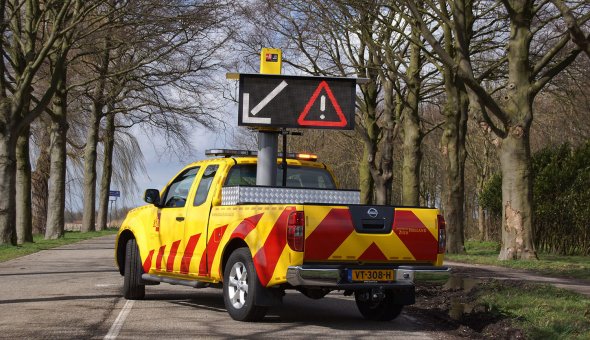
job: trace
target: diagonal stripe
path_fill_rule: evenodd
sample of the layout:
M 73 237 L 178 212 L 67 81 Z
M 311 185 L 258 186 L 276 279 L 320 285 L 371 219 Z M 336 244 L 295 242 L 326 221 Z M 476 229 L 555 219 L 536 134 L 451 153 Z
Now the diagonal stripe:
M 170 251 L 167 258 L 166 270 L 167 272 L 171 272 L 173 271 L 175 256 L 176 258 L 177 251 L 180 244 L 181 240 L 179 240 L 174 242 L 173 241 Z
M 193 235 L 190 237 L 186 247 L 182 258 L 180 272 L 186 275 L 189 271 L 190 263 L 194 253 L 196 246 L 201 235 L 200 232 L 199 234 Z
M 387 258 L 378 246 L 374 243 L 372 243 L 363 253 L 358 259 L 358 260 L 365 261 L 385 261 L 389 260 Z
M 354 230 L 350 213 L 348 209 L 332 209 L 313 232 L 305 239 L 305 260 L 324 260 L 329 258 L 348 237 Z
M 288 84 L 284 80 L 274 89 L 258 104 L 251 110 L 252 115 L 255 115 L 261 110 L 285 88 Z
M 154 254 L 154 250 L 152 248 L 149 253 L 146 260 L 143 265 L 143 269 L 144 273 L 148 273 L 151 268 L 152 264 L 152 259 Z
M 287 236 L 286 232 L 288 219 L 289 215 L 295 210 L 287 207 L 281 214 L 268 235 L 262 248 L 260 248 L 253 258 L 254 263 L 261 285 L 266 286 L 268 282 L 272 279 L 272 275 L 282 252 L 287 242 Z
M 230 238 L 231 239 L 232 239 L 237 237 L 243 239 L 254 229 L 255 229 L 258 223 L 263 215 L 263 213 L 256 215 L 247 218 L 240 223 L 235 229 Z
M 159 248 L 159 249 L 156 261 L 156 268 L 157 270 L 161 270 L 162 268 L 162 264 L 163 256 L 165 251 L 166 245 L 164 245 Z
M 227 228 L 227 224 L 223 226 L 215 229 L 211 235 L 207 243 L 206 250 L 201 258 L 199 269 L 199 275 L 204 276 L 210 276 L 210 271 L 213 260 L 216 254 L 220 244 L 220 242 Z
M 412 254 L 416 260 L 420 261 L 424 260 L 433 261 L 437 259 L 438 243 L 437 241 L 420 219 L 412 212 L 407 210 L 396 210 L 394 218 L 393 229 L 395 233 Z

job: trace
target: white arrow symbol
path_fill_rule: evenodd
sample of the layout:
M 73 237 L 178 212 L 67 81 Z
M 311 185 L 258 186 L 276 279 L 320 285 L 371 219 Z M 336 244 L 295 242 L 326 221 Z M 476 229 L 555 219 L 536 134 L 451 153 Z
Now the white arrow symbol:
M 283 81 L 274 89 L 257 105 L 251 111 L 252 115 L 255 115 L 261 110 L 273 99 L 288 85 L 286 82 L 287 81 Z
M 243 123 L 258 124 L 264 124 L 271 125 L 271 118 L 265 118 L 249 117 L 249 93 L 243 93 L 243 105 L 242 114 L 243 112 L 242 121 Z M 283 81 L 274 89 L 261 101 L 252 109 L 251 114 L 255 115 L 259 112 L 273 99 L 288 85 L 285 80 Z
M 243 112 L 242 121 L 243 123 L 258 124 L 264 124 L 268 125 L 271 124 L 271 118 L 264 118 L 250 117 L 248 113 L 249 111 L 249 93 L 243 93 L 243 105 L 242 114 Z

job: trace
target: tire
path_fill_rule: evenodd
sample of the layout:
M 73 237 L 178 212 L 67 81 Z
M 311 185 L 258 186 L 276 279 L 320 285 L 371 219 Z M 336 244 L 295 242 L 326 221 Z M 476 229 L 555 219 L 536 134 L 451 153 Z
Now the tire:
M 142 300 L 145 296 L 145 285 L 140 284 L 143 270 L 137 244 L 135 239 L 129 239 L 126 245 L 125 265 L 124 272 L 124 281 L 123 294 L 126 299 L 131 300 Z
M 361 298 L 359 293 L 366 293 L 366 291 L 359 291 L 355 292 L 355 300 L 358 308 L 363 317 L 368 320 L 379 321 L 390 321 L 399 316 L 403 308 L 403 305 L 397 304 L 394 303 L 394 294 L 390 289 L 385 292 L 385 297 L 380 301 L 365 300 Z
M 261 320 L 266 314 L 268 307 L 255 305 L 257 287 L 261 287 L 255 269 L 250 251 L 246 248 L 237 248 L 230 256 L 224 270 L 223 285 L 223 294 L 225 306 L 229 314 L 234 320 L 251 322 Z

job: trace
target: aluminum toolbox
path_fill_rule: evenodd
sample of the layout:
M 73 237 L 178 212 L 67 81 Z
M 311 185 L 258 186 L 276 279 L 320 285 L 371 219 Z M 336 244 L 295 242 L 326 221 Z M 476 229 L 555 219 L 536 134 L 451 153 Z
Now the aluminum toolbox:
M 341 205 L 360 204 L 360 192 L 355 190 L 312 189 L 306 188 L 293 188 L 277 187 L 255 186 L 231 186 L 222 188 L 221 199 L 221 205 L 227 205 L 250 204 L 301 204 L 306 203 L 329 204 Z

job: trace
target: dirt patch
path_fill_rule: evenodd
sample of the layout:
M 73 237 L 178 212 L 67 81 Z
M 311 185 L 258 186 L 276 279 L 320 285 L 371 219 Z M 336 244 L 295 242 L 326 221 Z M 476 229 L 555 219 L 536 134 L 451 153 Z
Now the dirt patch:
M 406 314 L 420 322 L 426 331 L 432 331 L 435 338 L 446 339 L 468 338 L 473 339 L 525 339 L 526 337 L 523 331 L 515 326 L 513 321 L 510 317 L 491 310 L 485 305 L 477 304 L 477 297 L 480 291 L 487 289 L 493 279 L 471 279 L 459 274 L 454 274 L 446 284 L 436 283 L 418 283 L 416 287 L 416 304 L 405 307 Z M 510 285 L 514 286 L 517 282 L 511 280 Z

